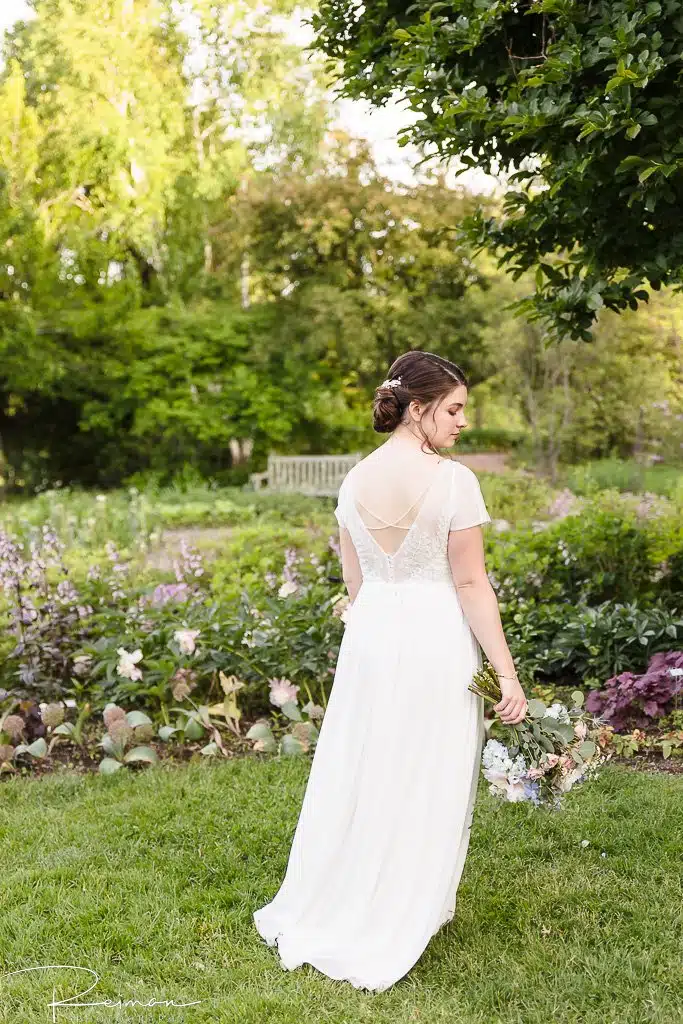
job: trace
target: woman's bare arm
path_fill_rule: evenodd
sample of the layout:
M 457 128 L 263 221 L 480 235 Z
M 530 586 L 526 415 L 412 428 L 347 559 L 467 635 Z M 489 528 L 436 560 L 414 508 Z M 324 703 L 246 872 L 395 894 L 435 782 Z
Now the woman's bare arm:
M 343 579 L 348 591 L 350 602 L 354 602 L 363 580 L 359 559 L 349 531 L 345 528 L 340 528 L 339 532 L 340 538 L 340 545 Z
M 477 640 L 500 679 L 503 698 L 494 708 L 506 723 L 515 724 L 523 719 L 526 713 L 526 697 L 517 677 L 513 660 L 503 630 L 497 598 L 486 572 L 485 563 L 482 526 L 478 525 L 449 532 L 448 555 L 453 579 L 464 614 Z

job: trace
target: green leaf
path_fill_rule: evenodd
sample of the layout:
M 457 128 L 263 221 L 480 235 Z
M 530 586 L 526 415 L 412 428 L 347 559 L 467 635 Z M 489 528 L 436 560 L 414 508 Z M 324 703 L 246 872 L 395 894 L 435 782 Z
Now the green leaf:
M 196 718 L 189 718 L 185 726 L 184 731 L 185 738 L 188 740 L 198 740 L 204 737 L 205 733 L 205 729 Z
M 152 747 L 144 745 L 134 747 L 125 755 L 123 760 L 126 762 L 144 761 L 149 762 L 158 762 L 158 756 Z
M 555 746 L 549 737 L 542 733 L 540 737 L 539 742 L 542 747 L 546 752 L 551 753 L 555 753 Z
M 27 752 L 33 756 L 39 758 L 44 757 L 47 752 L 47 744 L 44 738 L 40 737 L 28 746 L 26 748 Z
M 100 762 L 99 769 L 100 774 L 110 775 L 122 768 L 123 766 L 122 762 L 107 757 Z
M 547 707 L 544 702 L 536 698 L 532 698 L 528 703 L 528 711 L 532 718 L 542 719 L 545 714 Z
M 281 710 L 290 720 L 297 721 L 302 721 L 302 716 L 297 704 L 292 701 L 287 701 L 281 706 Z
M 258 722 L 250 727 L 246 734 L 246 738 L 255 740 L 262 739 L 272 739 L 273 737 L 272 730 L 268 724 L 262 722 Z
M 653 174 L 660 169 L 661 165 L 651 165 L 640 171 L 638 175 L 638 180 L 642 183 L 646 180 Z
M 305 753 L 303 745 L 294 737 L 289 734 L 286 734 L 282 737 L 281 746 L 282 753 L 291 756 L 298 756 Z
M 176 727 L 165 725 L 160 727 L 158 731 L 158 737 L 163 741 L 167 741 L 170 737 L 170 736 L 179 731 Z
M 144 712 L 137 710 L 134 710 L 127 712 L 126 717 L 129 725 L 134 728 L 141 725 L 152 725 L 152 719 L 147 716 Z
M 584 703 L 584 696 L 583 692 L 579 690 L 576 690 L 571 693 L 571 700 L 575 706 L 582 706 Z

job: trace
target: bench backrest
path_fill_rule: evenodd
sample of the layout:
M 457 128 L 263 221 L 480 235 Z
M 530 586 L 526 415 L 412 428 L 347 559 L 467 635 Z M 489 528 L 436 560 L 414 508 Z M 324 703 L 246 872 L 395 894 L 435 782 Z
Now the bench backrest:
M 361 453 L 353 453 L 345 455 L 312 455 L 290 456 L 269 455 L 267 464 L 268 490 L 291 491 L 321 495 L 337 495 L 340 484 L 346 474 L 362 457 Z

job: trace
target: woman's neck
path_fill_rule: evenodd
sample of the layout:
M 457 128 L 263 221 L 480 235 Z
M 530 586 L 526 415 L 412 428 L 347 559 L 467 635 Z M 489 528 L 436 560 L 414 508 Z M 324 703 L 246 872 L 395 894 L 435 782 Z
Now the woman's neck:
M 435 456 L 442 458 L 439 454 L 423 447 L 424 443 L 424 439 L 420 436 L 416 434 L 408 427 L 398 425 L 384 444 L 392 447 L 415 451 L 424 455 Z

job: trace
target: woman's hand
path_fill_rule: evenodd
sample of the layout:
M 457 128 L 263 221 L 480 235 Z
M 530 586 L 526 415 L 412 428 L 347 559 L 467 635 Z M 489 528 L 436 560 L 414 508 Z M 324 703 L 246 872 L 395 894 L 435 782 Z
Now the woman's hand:
M 526 697 L 518 679 L 499 675 L 502 698 L 499 703 L 493 706 L 493 710 L 497 712 L 501 720 L 507 724 L 515 725 L 520 723 L 526 716 L 528 706 Z

